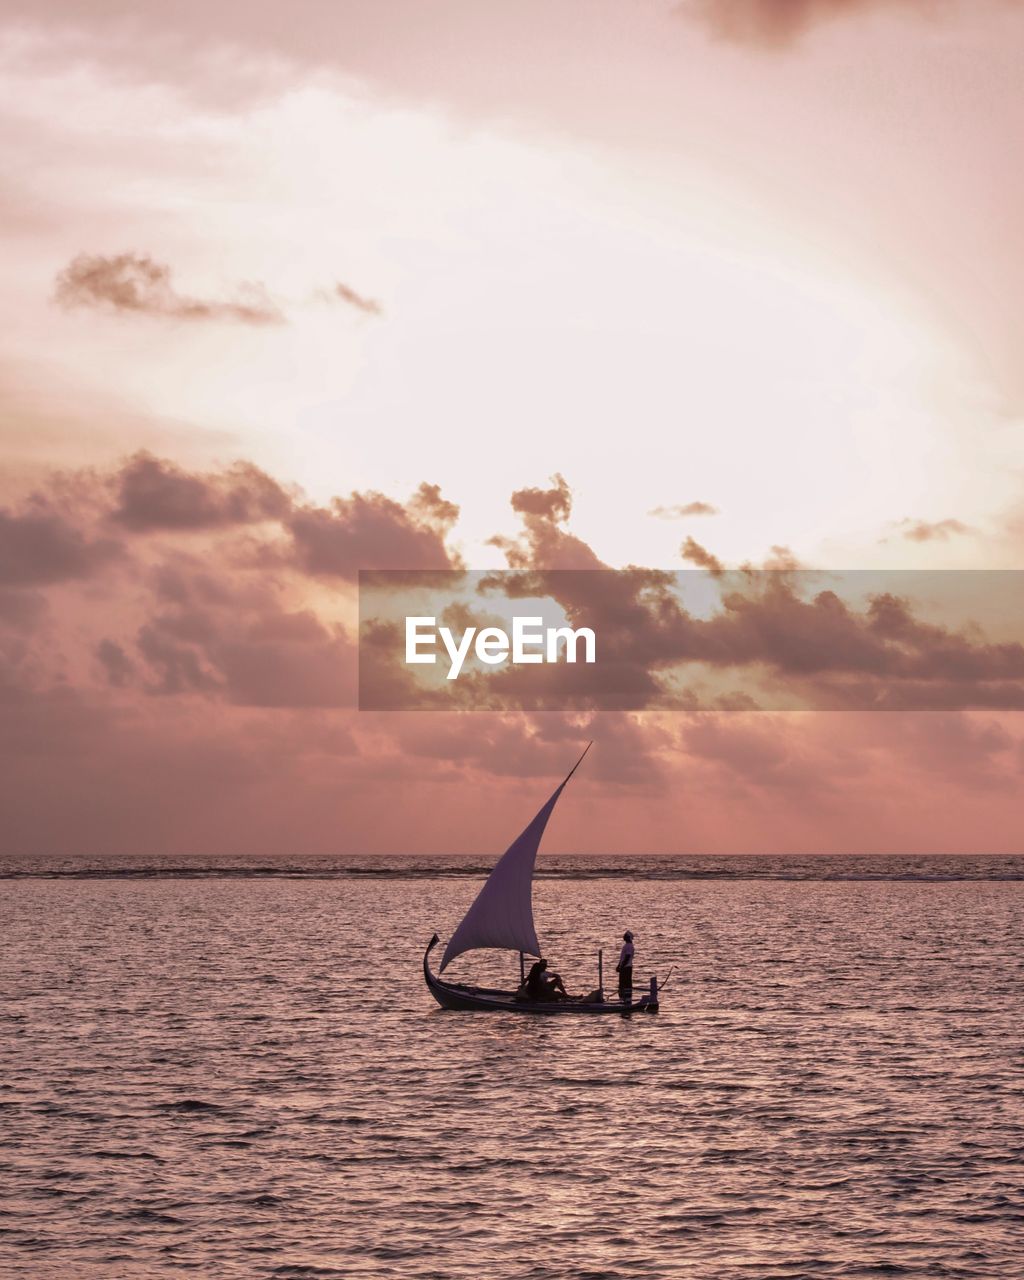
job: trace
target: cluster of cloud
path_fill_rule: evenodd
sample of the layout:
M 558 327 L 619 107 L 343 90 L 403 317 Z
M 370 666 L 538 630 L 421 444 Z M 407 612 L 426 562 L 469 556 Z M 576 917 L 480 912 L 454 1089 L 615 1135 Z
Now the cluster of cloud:
M 109 486 L 116 499 L 109 515 L 114 522 L 139 531 L 212 528 L 286 518 L 293 505 L 293 498 L 273 479 L 251 464 L 237 463 L 227 471 L 206 476 L 189 473 L 167 461 L 141 452 L 131 458 L 111 478 Z
M 317 679 L 297 680 L 290 654 L 318 651 L 330 657 L 307 669 L 325 671 L 343 651 L 351 663 L 351 640 L 344 631 L 320 621 L 308 598 L 313 583 L 352 585 L 361 568 L 437 574 L 465 569 L 449 542 L 460 511 L 435 485 L 423 483 L 405 504 L 375 492 L 354 493 L 317 505 L 248 462 L 209 472 L 194 472 L 142 452 L 107 474 L 83 473 L 52 493 L 36 492 L 19 509 L 0 509 L 0 578 L 5 614 L 23 628 L 39 611 L 18 600 L 18 593 L 120 576 L 144 583 L 150 606 L 142 618 L 127 610 L 135 634 L 103 634 L 96 647 L 113 684 L 168 694 L 193 691 L 257 705 L 314 705 Z M 682 559 L 706 571 L 718 585 L 720 607 L 703 616 L 690 613 L 678 594 L 675 574 L 642 568 L 611 572 L 589 545 L 568 531 L 572 492 L 558 474 L 549 488 L 519 489 L 510 500 L 524 527 L 519 538 L 496 537 L 511 571 L 487 585 L 511 596 L 551 596 L 575 626 L 590 625 L 602 636 L 603 660 L 596 670 L 635 706 L 665 704 L 666 676 L 685 666 L 757 671 L 818 706 L 1019 706 L 1024 696 L 1024 647 L 1016 640 L 990 644 L 965 618 L 926 621 L 908 600 L 879 588 L 862 607 L 841 598 L 844 586 L 801 571 L 785 548 L 775 548 L 764 569 L 728 570 L 715 555 L 689 537 L 681 547 Z M 328 678 L 321 705 L 338 705 L 340 686 Z M 551 670 L 519 669 L 523 677 L 550 681 Z M 273 689 L 262 693 L 258 670 Z
M 423 484 L 407 505 L 375 493 L 355 493 L 318 507 L 247 462 L 209 473 L 196 473 L 142 452 L 109 474 L 83 473 L 63 488 L 75 498 L 36 493 L 19 510 L 0 509 L 0 615 L 19 628 L 44 625 L 46 609 L 39 609 L 39 590 L 60 584 L 92 587 L 106 603 L 75 624 L 93 634 L 95 659 L 111 687 L 161 695 L 195 694 L 245 706 L 335 707 L 354 703 L 354 649 L 344 625 L 323 619 L 308 603 L 309 584 L 318 580 L 353 582 L 360 567 L 401 562 L 417 568 L 448 568 L 458 563 L 444 541 L 459 512 L 434 485 Z M 22 649 L 0 651 L 9 685 L 24 675 L 30 684 L 38 682 L 39 661 L 27 662 Z M 60 601 L 49 601 L 60 618 Z
M 96 650 L 111 683 L 122 689 L 139 674 L 142 689 L 151 694 L 172 695 L 193 693 L 216 697 L 232 704 L 251 707 L 332 708 L 352 705 L 354 659 L 351 642 L 342 626 L 322 621 L 311 609 L 286 605 L 273 585 L 261 589 L 250 581 L 241 586 L 225 573 L 210 573 L 192 559 L 180 558 L 177 563 L 165 563 L 149 583 L 155 607 L 148 620 L 139 627 L 131 650 L 106 637 Z
M 57 275 L 53 299 L 64 308 L 99 308 L 122 314 L 134 314 L 185 321 L 218 321 L 260 326 L 286 324 L 287 316 L 261 283 L 244 283 L 236 287 L 233 297 L 216 299 L 201 298 L 182 293 L 175 287 L 170 267 L 144 254 L 127 252 L 116 255 L 79 254 Z M 383 310 L 379 302 L 338 281 L 323 297 L 340 302 L 367 315 L 380 316 Z
M 954 620 L 941 622 L 922 618 L 908 598 L 877 588 L 865 603 L 857 602 L 858 574 L 822 589 L 819 575 L 784 569 L 715 571 L 721 594 L 711 611 L 690 612 L 677 574 L 654 570 L 584 571 L 533 569 L 517 564 L 511 575 L 485 574 L 480 611 L 460 605 L 459 627 L 494 625 L 493 598 L 556 599 L 573 627 L 589 627 L 599 637 L 600 660 L 594 665 L 507 666 L 496 673 L 465 671 L 458 681 L 422 689 L 400 662 L 405 643 L 398 629 L 377 634 L 362 677 L 363 705 L 402 708 L 452 706 L 511 710 L 544 707 L 700 710 L 802 709 L 807 710 L 916 710 L 988 707 L 1006 710 L 1024 708 L 1024 646 L 1019 639 L 990 641 L 979 634 L 955 594 L 945 602 Z M 920 594 L 927 596 L 934 584 L 923 577 Z M 401 585 L 422 592 L 425 585 L 414 580 Z
M 0 793 L 9 812 L 11 846 L 136 840 L 162 822 L 189 844 L 202 837 L 227 850 L 235 839 L 268 848 L 287 819 L 316 848 L 320 824 L 346 796 L 352 815 L 344 840 L 403 847 L 400 813 L 373 818 L 359 795 L 402 781 L 442 826 L 430 788 L 460 784 L 468 768 L 507 778 L 510 805 L 519 793 L 515 779 L 555 775 L 585 736 L 602 740 L 594 777 L 621 797 L 654 794 L 681 761 L 708 787 L 791 796 L 812 782 L 820 796 L 858 766 L 825 734 L 803 739 L 771 718 L 749 720 L 750 697 L 666 708 L 667 672 L 692 662 L 713 670 L 765 670 L 782 686 L 853 709 L 877 706 L 967 706 L 983 684 L 996 710 L 1020 706 L 1024 653 L 1019 643 L 997 643 L 920 618 L 906 600 L 881 594 L 860 610 L 825 589 L 807 598 L 790 558 L 773 552 L 774 573 L 722 569 L 723 609 L 696 617 L 674 595 L 674 574 L 641 568 L 611 574 L 592 548 L 568 530 L 573 498 L 564 477 L 511 495 L 522 533 L 503 540 L 511 594 L 552 593 L 574 624 L 596 623 L 605 640 L 610 697 L 546 710 L 508 702 L 493 715 L 356 713 L 355 579 L 360 568 L 466 572 L 451 544 L 459 507 L 426 482 L 405 503 L 367 491 L 318 504 L 249 463 L 198 472 L 143 452 L 112 469 L 61 476 L 0 512 L 0 752 L 6 764 Z M 1013 734 L 948 713 L 938 741 L 896 736 L 898 744 L 939 772 L 961 767 L 969 785 L 980 789 L 1012 774 L 1019 747 Z M 198 796 L 193 828 L 175 803 L 184 788 Z M 482 837 L 494 815 L 485 805 L 467 829 Z M 237 830 L 225 817 L 243 798 L 250 816 Z M 889 732 L 855 720 L 864 742 Z M 700 706 L 742 709 L 721 720 Z M 52 788 L 60 787 L 61 806 L 47 803 Z M 116 813 L 118 830 L 96 814 Z
M 512 506 L 524 523 L 519 539 L 498 538 L 510 572 L 482 575 L 465 596 L 465 574 L 450 582 L 434 579 L 436 615 L 447 609 L 458 629 L 499 624 L 494 598 L 555 600 L 573 627 L 588 627 L 600 637 L 601 658 L 596 664 L 506 666 L 495 672 L 470 670 L 437 688 L 432 669 L 404 668 L 404 637 L 385 613 L 364 649 L 365 665 L 361 678 L 365 706 L 452 706 L 514 710 L 539 707 L 720 709 L 800 708 L 809 710 L 975 708 L 1024 708 L 1024 643 L 1018 638 L 990 642 L 972 622 L 968 594 L 957 576 L 902 578 L 895 590 L 881 574 L 866 584 L 862 574 L 825 574 L 802 569 L 788 549 L 774 546 L 764 564 L 731 570 L 691 536 L 682 544 L 681 557 L 707 574 L 714 587 L 696 611 L 686 606 L 684 574 L 634 567 L 613 571 L 565 527 L 571 512 L 571 493 L 563 477 L 556 474 L 549 489 L 529 488 L 512 494 Z M 383 588 L 397 592 L 430 590 L 430 582 L 413 574 Z M 423 612 L 411 599 L 398 613 Z M 903 594 L 917 583 L 916 601 Z
M 406 505 L 373 491 L 335 498 L 327 507 L 307 502 L 298 490 L 289 491 L 254 465 L 240 462 L 224 470 L 203 473 L 193 472 L 142 451 L 108 474 L 83 473 L 71 488 L 79 505 L 78 512 L 59 509 L 54 497 L 43 492 L 33 494 L 20 511 L 0 508 L 0 583 L 37 584 L 90 576 L 98 566 L 128 551 L 127 534 L 145 535 L 160 532 L 199 533 L 272 523 L 287 543 L 267 543 L 277 563 L 310 574 L 354 580 L 359 568 L 385 567 L 397 563 L 412 568 L 451 568 L 459 562 L 445 546 L 445 536 L 457 519 L 458 507 L 444 498 L 438 486 L 423 483 Z
M 0 509 L 0 586 L 15 587 L 39 586 L 88 577 L 119 554 L 119 543 L 110 537 L 88 535 L 45 501 L 39 499 L 18 513 Z
M 563 476 L 556 472 L 548 489 L 526 488 L 514 492 L 511 497 L 512 510 L 521 517 L 525 529 L 516 539 L 496 534 L 489 542 L 504 552 L 510 568 L 528 568 L 540 565 L 557 569 L 590 569 L 606 567 L 589 546 L 565 528 L 572 511 L 571 492 Z

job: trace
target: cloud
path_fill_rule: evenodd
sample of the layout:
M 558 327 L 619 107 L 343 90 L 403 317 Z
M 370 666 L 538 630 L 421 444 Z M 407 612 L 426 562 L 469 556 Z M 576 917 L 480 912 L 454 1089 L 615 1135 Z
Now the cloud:
M 108 519 L 133 532 L 207 532 L 267 522 L 276 523 L 289 542 L 290 551 L 262 548 L 265 562 L 294 568 L 308 575 L 354 579 L 360 569 L 451 569 L 459 566 L 459 558 L 449 551 L 444 541 L 459 517 L 459 506 L 444 497 L 438 485 L 423 482 L 405 505 L 377 492 L 352 493 L 323 505 L 304 502 L 298 490 L 289 491 L 252 463 L 240 462 L 220 471 L 190 472 L 172 462 L 144 452 L 131 457 L 106 483 L 115 500 Z
M 382 305 L 376 300 L 361 294 L 349 286 L 340 281 L 335 283 L 333 290 L 333 296 L 365 314 L 379 316 L 383 314 Z
M 439 485 L 422 482 L 407 505 L 409 510 L 427 523 L 445 530 L 452 528 L 457 521 L 460 511 L 459 506 L 443 497 Z
M 135 646 L 149 673 L 148 691 L 164 695 L 201 694 L 239 706 L 271 708 L 331 708 L 351 706 L 355 703 L 354 650 L 341 628 L 325 625 L 309 610 L 288 611 L 270 597 L 256 610 L 234 599 L 229 607 L 215 613 L 191 601 L 172 612 L 158 615 L 140 629 Z
M 197 697 L 234 706 L 273 708 L 330 708 L 354 705 L 355 696 L 355 648 L 342 625 L 319 617 L 310 607 L 295 603 L 291 584 L 236 566 L 213 548 L 202 557 L 185 550 L 169 549 L 146 575 L 134 594 L 143 607 L 141 623 L 133 629 L 123 618 L 117 639 L 105 635 L 94 651 L 109 687 L 162 698 Z
M 14 588 L 10 589 L 0 587 L 0 625 L 17 632 L 28 633 L 32 631 L 41 623 L 47 612 L 47 602 L 45 594 L 39 591 Z
M 266 707 L 317 708 L 353 707 L 355 700 L 355 648 L 342 627 L 323 622 L 309 609 L 286 610 L 273 607 L 220 637 L 207 651 L 221 673 L 228 700 L 240 705 Z
M 692 563 L 701 568 L 705 569 L 713 576 L 721 576 L 724 572 L 724 568 L 720 560 L 695 540 L 692 536 L 688 536 L 680 548 L 680 554 L 683 559 Z
M 707 502 L 696 500 L 686 504 L 670 506 L 658 506 L 647 512 L 650 516 L 663 519 L 674 519 L 695 516 L 709 516 L 719 514 L 719 509 Z
M 612 572 L 585 542 L 563 527 L 571 510 L 571 493 L 562 476 L 555 476 L 551 488 L 518 490 L 511 499 L 526 526 L 520 538 L 496 537 L 490 541 L 503 549 L 511 572 L 481 575 L 478 586 L 481 606 L 488 595 L 555 600 L 572 627 L 591 627 L 601 638 L 599 664 L 518 666 L 490 673 L 467 672 L 441 702 L 495 708 L 598 706 L 622 709 L 657 706 L 738 708 L 796 706 L 813 709 L 1024 707 L 1024 646 L 1017 639 L 991 643 L 969 619 L 967 598 L 950 597 L 948 581 L 941 594 L 944 624 L 922 618 L 920 605 L 885 589 L 875 590 L 864 604 L 859 576 L 832 575 L 822 590 L 823 576 L 802 568 L 788 547 L 773 545 L 763 567 L 726 571 L 718 557 L 689 536 L 681 548 L 683 557 L 705 571 L 716 586 L 705 609 L 690 613 L 679 591 L 683 574 L 634 567 Z M 396 705 L 417 705 L 405 687 L 394 686 Z M 925 575 L 920 582 L 921 599 L 930 599 L 937 585 Z M 478 617 L 473 603 L 469 622 L 488 626 L 494 619 Z M 452 587 L 441 582 L 439 609 Z M 376 663 L 387 673 L 380 653 Z
M 173 286 L 170 268 L 145 255 L 129 252 L 113 256 L 79 254 L 56 278 L 54 298 L 63 307 L 104 307 L 119 313 L 133 313 L 191 321 L 228 321 L 254 325 L 283 324 L 286 317 L 260 284 L 246 284 L 239 287 L 236 297 L 231 299 L 202 299 L 180 294 Z
M 492 776 L 522 779 L 559 778 L 589 741 L 601 741 L 601 750 L 592 754 L 585 772 L 574 780 L 585 789 L 597 784 L 621 788 L 637 785 L 654 791 L 663 781 L 663 768 L 657 751 L 672 745 L 671 735 L 658 725 L 645 725 L 635 716 L 605 710 L 583 718 L 560 714 L 465 717 L 461 715 L 410 716 L 402 720 L 395 738 L 403 753 L 419 759 L 433 759 L 476 769 Z
M 827 775 L 795 750 L 792 736 L 779 733 L 777 723 L 764 724 L 763 718 L 748 719 L 700 714 L 682 728 L 680 740 L 688 753 L 724 765 L 729 774 L 748 784 L 760 787 L 793 789 L 806 795 L 828 783 Z
M 948 7 L 947 0 L 686 0 L 680 12 L 703 21 L 717 36 L 730 41 L 771 48 L 788 46 L 815 25 L 836 19 L 882 9 L 908 10 L 924 14 L 935 14 Z
M 557 473 L 552 478 L 552 487 L 548 489 L 526 488 L 513 492 L 511 499 L 512 509 L 523 518 L 524 532 L 517 539 L 511 539 L 503 535 L 495 535 L 487 542 L 502 550 L 510 567 L 518 569 L 586 569 L 606 567 L 586 543 L 561 527 L 570 517 L 572 506 L 571 491 L 563 476 Z
M 572 505 L 571 492 L 563 476 L 557 472 L 552 478 L 552 487 L 546 490 L 535 488 L 525 488 L 512 493 L 511 504 L 514 511 L 520 514 L 540 517 L 556 522 L 565 521 L 570 517 Z
M 105 673 L 108 682 L 112 687 L 123 688 L 129 684 L 135 671 L 135 665 L 121 645 L 109 639 L 104 639 L 96 646 L 96 657 Z
M 968 597 L 959 600 L 948 581 L 941 604 L 948 623 L 925 620 L 912 600 L 877 590 L 861 603 L 862 582 L 858 574 L 828 590 L 815 587 L 821 575 L 786 567 L 707 573 L 716 586 L 699 612 L 689 612 L 679 591 L 681 574 L 641 569 L 572 572 L 513 567 L 512 573 L 481 575 L 480 591 L 489 602 L 500 592 L 510 599 L 552 599 L 573 628 L 590 627 L 600 639 L 598 664 L 515 666 L 490 673 L 471 671 L 447 688 L 449 704 L 496 709 L 573 707 L 719 709 L 771 708 L 904 710 L 976 707 L 1024 709 L 1024 646 L 1019 639 L 991 641 L 970 621 Z M 922 598 L 929 600 L 939 584 L 926 574 L 920 583 Z M 420 705 L 400 692 L 398 706 Z M 849 590 L 850 602 L 837 593 Z
M 236 524 L 249 524 L 286 517 L 292 509 L 292 499 L 277 482 L 251 464 L 239 462 L 223 473 L 202 475 L 188 472 L 171 462 L 141 451 L 127 461 L 113 480 L 117 503 L 111 517 L 120 524 L 137 531 L 203 529 Z
M 329 506 L 295 506 L 285 522 L 294 544 L 293 561 L 307 574 L 355 580 L 359 569 L 452 569 L 460 563 L 445 546 L 445 533 L 457 517 L 458 507 L 444 500 L 437 485 L 423 484 L 406 507 L 379 492 L 353 493 L 346 498 L 335 498 Z
M 91 539 L 64 516 L 41 506 L 17 515 L 0 507 L 0 585 L 23 587 L 87 578 L 118 554 L 116 542 L 105 538 Z
M 763 569 L 779 573 L 795 574 L 803 568 L 799 561 L 790 548 L 783 545 L 773 544 L 770 548 L 769 553 L 763 563 Z M 755 567 L 747 563 L 744 568 L 749 570 Z
M 931 541 L 947 541 L 950 537 L 968 535 L 974 532 L 972 528 L 956 518 L 948 518 L 935 522 L 904 520 L 897 524 L 906 540 L 921 543 Z
M 663 710 L 664 678 L 675 663 L 697 663 L 719 674 L 766 672 L 779 690 L 851 707 L 966 703 L 986 680 L 995 706 L 1010 707 L 1024 677 L 1024 649 L 929 621 L 911 600 L 883 592 L 856 607 L 815 586 L 815 574 L 743 570 L 714 581 L 723 605 L 711 613 L 687 613 L 673 593 L 674 574 L 639 568 L 602 575 L 596 553 L 566 527 L 572 497 L 562 479 L 516 499 L 524 531 L 511 547 L 525 565 L 506 575 L 519 592 L 552 591 L 577 625 L 589 614 L 611 643 L 612 679 L 643 710 L 517 711 L 475 715 L 354 713 L 355 660 L 353 595 L 322 579 L 349 578 L 385 534 L 397 556 L 418 555 L 431 566 L 453 563 L 446 544 L 459 510 L 435 485 L 423 484 L 405 504 L 364 492 L 319 507 L 248 465 L 202 472 L 145 455 L 147 484 L 134 488 L 138 457 L 108 471 L 59 476 L 3 519 L 5 554 L 20 568 L 0 599 L 0 801 L 9 851 L 271 852 L 298 846 L 316 852 L 501 848 L 585 739 L 599 743 L 579 782 L 587 803 L 562 811 L 551 846 L 612 851 L 750 848 L 840 850 L 856 838 L 866 848 L 998 844 L 1012 818 L 1021 747 L 1010 716 L 833 713 L 830 717 L 692 713 L 679 700 Z M 296 542 L 292 521 L 312 518 L 324 545 Z M 547 565 L 570 559 L 588 571 L 554 576 Z M 310 573 L 307 556 L 325 556 L 331 571 Z M 125 476 L 134 501 L 121 511 Z
M 328 615 L 317 577 L 353 579 L 360 567 L 453 569 L 459 562 L 445 544 L 460 511 L 435 484 L 423 482 L 406 505 L 376 493 L 355 493 L 322 506 L 305 501 L 297 488 L 289 491 L 250 462 L 208 471 L 189 470 L 167 459 L 141 452 L 111 471 L 55 472 L 21 511 L 0 510 L 0 624 L 11 652 L 26 652 L 20 638 L 47 617 L 50 647 L 43 646 L 32 671 L 42 679 L 64 680 L 67 668 L 92 673 L 108 692 L 195 698 L 227 705 L 272 708 L 350 707 L 355 701 L 355 650 L 346 625 Z M 129 593 L 102 571 L 117 558 L 134 584 Z M 90 578 L 89 595 L 62 593 L 57 588 Z M 53 638 L 74 636 L 74 644 L 52 645 Z

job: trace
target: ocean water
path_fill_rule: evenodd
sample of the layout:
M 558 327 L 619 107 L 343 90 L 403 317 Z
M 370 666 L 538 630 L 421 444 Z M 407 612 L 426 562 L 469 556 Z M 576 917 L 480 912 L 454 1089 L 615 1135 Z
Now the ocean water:
M 637 932 L 637 973 L 670 973 L 659 1015 L 578 1019 L 449 1013 L 435 1007 L 421 980 L 421 955 L 433 929 L 447 936 L 475 891 L 471 862 L 311 864 L 300 859 L 219 874 L 201 864 L 48 864 L 6 863 L 0 885 L 0 1267 L 3 1277 L 384 1277 L 548 1280 L 680 1276 L 700 1280 L 901 1277 L 1013 1280 L 1024 1273 L 1023 861 L 1008 859 L 852 859 L 826 865 L 777 859 L 647 860 L 635 866 L 553 859 L 535 890 L 537 922 L 548 955 L 574 991 L 595 986 L 597 947 L 612 952 L 624 926 Z M 514 982 L 514 958 L 482 952 L 459 959 L 450 974 Z

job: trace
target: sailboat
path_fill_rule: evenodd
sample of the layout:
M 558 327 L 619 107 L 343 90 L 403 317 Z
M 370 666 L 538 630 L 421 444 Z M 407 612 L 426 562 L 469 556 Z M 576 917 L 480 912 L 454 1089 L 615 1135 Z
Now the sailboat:
M 521 979 L 524 956 L 542 956 L 533 918 L 532 885 L 537 852 L 548 821 L 560 795 L 593 744 L 588 744 L 581 757 L 534 818 L 498 861 L 450 939 L 441 958 L 440 973 L 456 956 L 481 947 L 519 951 Z M 436 1001 L 445 1009 L 465 1011 L 498 1011 L 551 1015 L 656 1012 L 658 1008 L 658 981 L 653 976 L 645 993 L 634 1000 L 632 994 L 605 1000 L 602 988 L 603 969 L 599 952 L 599 987 L 587 997 L 544 1000 L 528 999 L 522 980 L 517 991 L 508 991 L 454 983 L 432 973 L 429 959 L 440 938 L 434 933 L 422 958 L 425 983 Z

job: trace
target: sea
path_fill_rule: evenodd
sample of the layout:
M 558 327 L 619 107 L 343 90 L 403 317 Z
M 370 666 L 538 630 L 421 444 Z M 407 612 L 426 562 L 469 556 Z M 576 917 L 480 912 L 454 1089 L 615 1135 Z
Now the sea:
M 595 988 L 601 951 L 608 981 L 625 927 L 636 933 L 636 982 L 655 973 L 663 984 L 659 1013 L 581 1018 L 447 1012 L 435 1006 L 422 980 L 422 955 L 433 932 L 450 935 L 490 865 L 482 858 L 0 859 L 0 1276 L 33 1280 L 136 1277 L 544 1280 L 686 1277 L 692 1280 L 872 1280 L 895 1277 L 1014 1280 L 1024 1274 L 1024 857 L 543 857 L 533 895 L 544 952 L 572 992 Z M 513 987 L 519 960 L 502 952 L 464 954 L 445 976 Z

